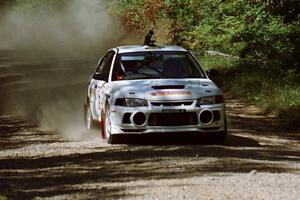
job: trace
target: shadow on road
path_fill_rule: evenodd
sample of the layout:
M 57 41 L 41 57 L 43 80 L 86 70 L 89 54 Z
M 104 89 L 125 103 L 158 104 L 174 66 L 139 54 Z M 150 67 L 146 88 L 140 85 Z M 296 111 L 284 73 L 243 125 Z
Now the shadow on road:
M 184 178 L 214 174 L 225 172 L 228 173 L 248 173 L 254 170 L 261 172 L 289 172 L 293 170 L 280 163 L 290 161 L 299 162 L 300 159 L 297 152 L 270 148 L 240 149 L 234 149 L 221 146 L 189 145 L 184 146 L 149 146 L 145 147 L 141 146 L 125 146 L 117 149 L 111 149 L 105 152 L 77 153 L 65 156 L 53 156 L 38 158 L 12 158 L 2 159 L 0 162 L 1 175 L 0 180 L 1 192 L 9 197 L 16 198 L 21 196 L 30 199 L 37 196 L 44 197 L 50 197 L 54 195 L 77 193 L 96 195 L 102 198 L 120 198 L 125 196 L 123 188 L 115 188 L 111 187 L 108 189 L 101 188 L 101 184 L 117 182 L 120 183 L 125 182 L 142 180 Z
M 196 133 L 167 133 L 163 134 L 159 133 L 155 133 L 154 135 L 148 134 L 150 135 L 128 135 L 121 137 L 121 141 L 125 144 L 130 145 L 145 145 L 143 146 L 152 145 L 162 145 L 166 146 L 173 145 L 215 145 L 219 144 L 218 138 L 212 135 L 208 135 Z M 224 143 L 220 144 L 224 146 L 243 147 L 259 147 L 260 145 L 257 141 L 250 138 L 233 135 L 228 134 Z
M 82 147 L 65 155 L 62 149 L 61 155 L 52 155 L 50 151 L 38 156 L 25 157 L 19 156 L 0 158 L 0 193 L 15 200 L 21 197 L 25 199 L 31 199 L 35 197 L 51 197 L 57 195 L 66 195 L 71 194 L 78 195 L 82 198 L 94 199 L 98 198 L 117 199 L 127 197 L 125 187 L 116 184 L 134 181 L 185 178 L 210 174 L 227 173 L 248 173 L 254 170 L 261 172 L 292 172 L 297 169 L 285 164 L 300 161 L 299 153 L 295 150 L 286 148 L 260 145 L 258 141 L 245 137 L 229 135 L 224 145 L 213 145 L 204 136 L 195 136 L 185 137 L 179 136 L 169 137 L 157 135 L 138 144 L 108 146 L 103 144 L 91 149 L 87 152 L 82 152 Z M 2 141 L 13 142 L 9 140 L 9 134 L 2 134 L 6 131 L 12 133 L 21 134 L 27 132 L 22 123 L 17 124 L 13 121 L 13 126 L 9 126 L 9 120 L 6 120 L 7 125 L 4 130 L 2 126 L 0 130 Z M 40 140 L 23 143 L 24 147 L 32 145 L 42 145 Z M 36 137 L 47 137 L 37 133 Z M 108 184 L 116 185 L 109 187 L 104 187 Z M 15 131 L 17 126 L 20 131 Z M 20 146 L 14 146 L 22 150 Z M 59 141 L 56 137 L 55 141 Z
M 248 173 L 254 170 L 261 172 L 299 172 L 298 168 L 293 165 L 300 162 L 299 149 L 291 148 L 288 144 L 280 145 L 271 142 L 267 144 L 261 143 L 260 137 L 278 136 L 288 140 L 299 140 L 299 136 L 291 137 L 279 133 L 278 128 L 272 119 L 230 115 L 229 134 L 224 145 L 215 145 L 215 139 L 202 135 L 171 135 L 161 134 L 152 136 L 130 137 L 127 145 L 117 145 L 113 146 L 101 144 L 94 146 L 80 146 L 71 148 L 67 145 L 72 141 L 67 141 L 55 132 L 47 132 L 39 131 L 35 125 L 14 116 L 0 117 L 0 194 L 12 199 L 31 199 L 37 197 L 48 197 L 70 195 L 66 198 L 93 199 L 117 199 L 130 197 L 122 183 L 147 180 L 187 178 L 198 176 L 239 173 Z M 80 85 L 80 91 L 85 90 L 86 78 L 91 68 L 87 68 L 84 61 L 74 71 L 72 61 L 67 61 L 59 64 L 65 68 L 60 68 L 56 66 L 45 69 L 38 64 L 26 69 L 26 64 L 10 63 L 10 69 L 0 66 L 0 72 L 7 72 L 6 76 L 0 76 L 0 96 L 10 96 L 9 100 L 0 99 L 1 106 L 0 111 L 8 109 L 2 105 L 30 105 L 29 111 L 35 113 L 42 103 L 46 103 L 42 107 L 49 113 L 55 109 L 61 112 L 51 114 L 56 122 L 65 123 L 64 119 L 75 116 L 75 106 L 82 105 L 83 98 L 76 89 Z M 47 107 L 60 99 L 64 101 L 55 107 Z M 80 74 L 81 79 L 72 83 L 72 77 Z M 75 102 L 71 103 L 70 98 L 77 96 Z M 65 98 L 70 106 L 66 109 Z M 7 58 L 6 62 L 15 61 Z M 34 154 L 26 153 L 34 150 Z M 10 95 L 17 94 L 17 98 Z M 62 114 L 66 118 L 59 118 Z M 74 65 L 78 65 L 78 59 Z M 13 88 L 13 92 L 7 88 Z

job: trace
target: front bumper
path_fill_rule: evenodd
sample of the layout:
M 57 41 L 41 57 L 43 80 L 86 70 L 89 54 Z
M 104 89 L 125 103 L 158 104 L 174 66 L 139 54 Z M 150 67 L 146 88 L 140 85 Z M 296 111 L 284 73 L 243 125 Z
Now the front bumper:
M 149 105 L 148 107 L 133 107 L 111 106 L 111 134 L 141 134 L 161 132 L 161 133 L 174 132 L 198 132 L 209 133 L 225 131 L 226 127 L 226 123 L 225 108 L 224 104 L 204 105 L 197 107 L 195 102 L 188 106 L 153 106 Z M 204 111 L 208 111 L 213 113 L 213 119 L 207 123 L 203 123 L 200 119 L 200 114 Z M 145 123 L 140 123 L 140 125 L 134 123 L 133 117 L 138 113 L 144 114 L 145 119 Z

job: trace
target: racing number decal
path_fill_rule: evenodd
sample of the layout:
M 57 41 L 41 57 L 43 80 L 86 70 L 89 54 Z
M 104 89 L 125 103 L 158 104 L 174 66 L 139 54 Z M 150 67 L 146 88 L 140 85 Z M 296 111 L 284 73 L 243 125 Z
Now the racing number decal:
M 99 117 L 101 112 L 102 104 L 103 95 L 102 92 L 102 86 L 104 85 L 104 81 L 92 80 L 90 84 L 89 92 L 90 98 L 90 106 L 93 116 Z
M 96 112 L 98 116 L 101 116 L 101 111 L 103 107 L 104 109 L 104 94 L 105 86 L 104 88 L 105 82 L 101 81 L 102 82 L 98 81 L 97 88 L 95 90 L 95 95 L 96 99 L 95 104 Z

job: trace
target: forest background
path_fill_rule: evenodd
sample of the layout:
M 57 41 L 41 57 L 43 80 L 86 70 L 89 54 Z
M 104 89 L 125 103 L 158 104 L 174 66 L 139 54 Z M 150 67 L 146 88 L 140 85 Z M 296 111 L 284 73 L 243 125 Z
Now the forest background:
M 106 2 L 106 9 L 110 16 L 120 22 L 120 28 L 117 32 L 130 32 L 121 38 L 120 43 L 137 43 L 142 41 L 145 34 L 149 29 L 155 30 L 155 38 L 159 44 L 178 44 L 194 52 L 206 70 L 211 69 L 218 71 L 218 75 L 215 80 L 225 93 L 228 98 L 237 98 L 260 106 L 262 112 L 274 115 L 280 119 L 283 125 L 290 129 L 299 129 L 300 117 L 300 0 L 294 0 L 160 0 L 117 0 L 113 1 L 99 0 L 99 2 Z M 0 18 L 6 8 L 28 15 L 39 13 L 47 13 L 63 9 L 69 1 L 61 0 L 0 0 Z

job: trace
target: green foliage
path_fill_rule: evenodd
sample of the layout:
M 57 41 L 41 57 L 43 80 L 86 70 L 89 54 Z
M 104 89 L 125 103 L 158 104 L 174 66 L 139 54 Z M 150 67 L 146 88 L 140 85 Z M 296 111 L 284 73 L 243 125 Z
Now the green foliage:
M 53 12 L 53 11 L 57 11 L 65 7 L 67 1 L 61 0 L 50 0 L 52 1 L 46 0 L 16 0 L 16 3 L 13 5 L 15 10 L 18 12 L 23 12 L 21 13 L 29 15 L 36 14 L 34 15 L 39 14 L 41 15 Z
M 8 199 L 4 196 L 0 194 L 0 200 L 6 200 Z
M 282 121 L 285 126 L 292 129 L 299 129 L 300 117 L 300 88 L 292 84 L 279 85 L 278 83 L 273 83 L 271 84 L 264 84 L 257 94 L 252 93 L 253 97 L 251 98 L 263 108 L 265 112 L 274 114 L 278 116 Z
M 149 29 L 155 29 L 155 35 L 160 43 L 171 43 L 181 45 L 202 55 L 207 50 L 218 51 L 240 57 L 239 60 L 220 57 L 201 56 L 199 61 L 206 69 L 214 68 L 220 71 L 221 80 L 217 80 L 217 83 L 222 83 L 223 89 L 233 95 L 257 103 L 267 112 L 275 113 L 287 122 L 300 123 L 300 91 L 299 87 L 300 77 L 300 0 L 285 0 L 281 1 L 269 0 L 250 0 L 166 0 L 116 0 L 110 11 L 112 15 L 120 17 L 122 24 L 130 31 L 134 33 L 145 32 Z M 15 0 L 11 4 L 16 12 L 34 16 L 38 14 L 46 16 L 54 11 L 63 10 L 70 1 L 62 0 Z M 10 0 L 0 0 L 0 6 L 6 6 Z M 101 0 L 107 2 L 112 2 L 108 0 Z
M 282 16 L 274 16 L 269 12 L 267 10 L 264 4 L 261 5 L 249 8 L 243 17 L 245 28 L 239 33 L 235 36 L 235 40 L 240 41 L 245 43 L 245 47 L 241 50 L 240 55 L 243 58 L 248 62 L 254 62 L 270 66 L 271 65 L 276 66 L 280 65 L 284 65 L 290 67 L 294 67 L 299 64 L 299 59 L 296 53 L 297 49 L 299 46 L 299 40 L 300 26 L 299 21 L 294 21 L 288 24 L 284 22 Z
M 213 50 L 240 56 L 247 62 L 254 62 L 268 66 L 275 65 L 284 65 L 289 68 L 294 68 L 299 65 L 300 33 L 300 10 L 296 10 L 298 5 L 300 8 L 300 3 L 288 3 L 277 5 L 275 1 L 254 1 L 256 2 L 245 0 L 231 0 L 227 1 L 217 0 L 152 0 L 120 0 L 117 5 L 123 24 L 133 30 L 146 30 L 150 27 L 156 27 L 158 33 L 167 27 L 156 24 L 163 22 L 169 23 L 168 32 L 169 42 L 173 43 L 177 43 L 195 51 Z
M 227 58 L 220 56 L 201 56 L 197 58 L 199 59 L 201 65 L 205 70 L 214 69 L 218 70 L 219 71 L 229 70 L 230 69 L 235 68 L 238 61 L 237 59 L 233 58 Z
M 282 74 L 281 69 L 266 69 L 253 63 L 249 64 L 238 65 L 233 61 L 217 59 L 218 67 L 213 67 L 218 70 L 220 74 L 218 78 L 215 82 L 222 83 L 221 87 L 227 94 L 227 95 L 247 101 L 255 104 L 262 108 L 265 113 L 271 113 L 279 117 L 287 128 L 299 129 L 300 119 L 300 99 L 299 76 L 295 76 L 295 69 L 291 69 Z M 208 60 L 213 60 L 210 56 Z M 214 62 L 208 62 L 209 65 Z M 203 59 L 207 61 L 207 58 Z
M 11 2 L 10 0 L 0 0 L 0 8 L 3 6 L 5 6 Z
M 5 15 L 5 12 L 8 6 L 9 7 L 13 2 L 10 0 L 0 0 L 0 18 Z

